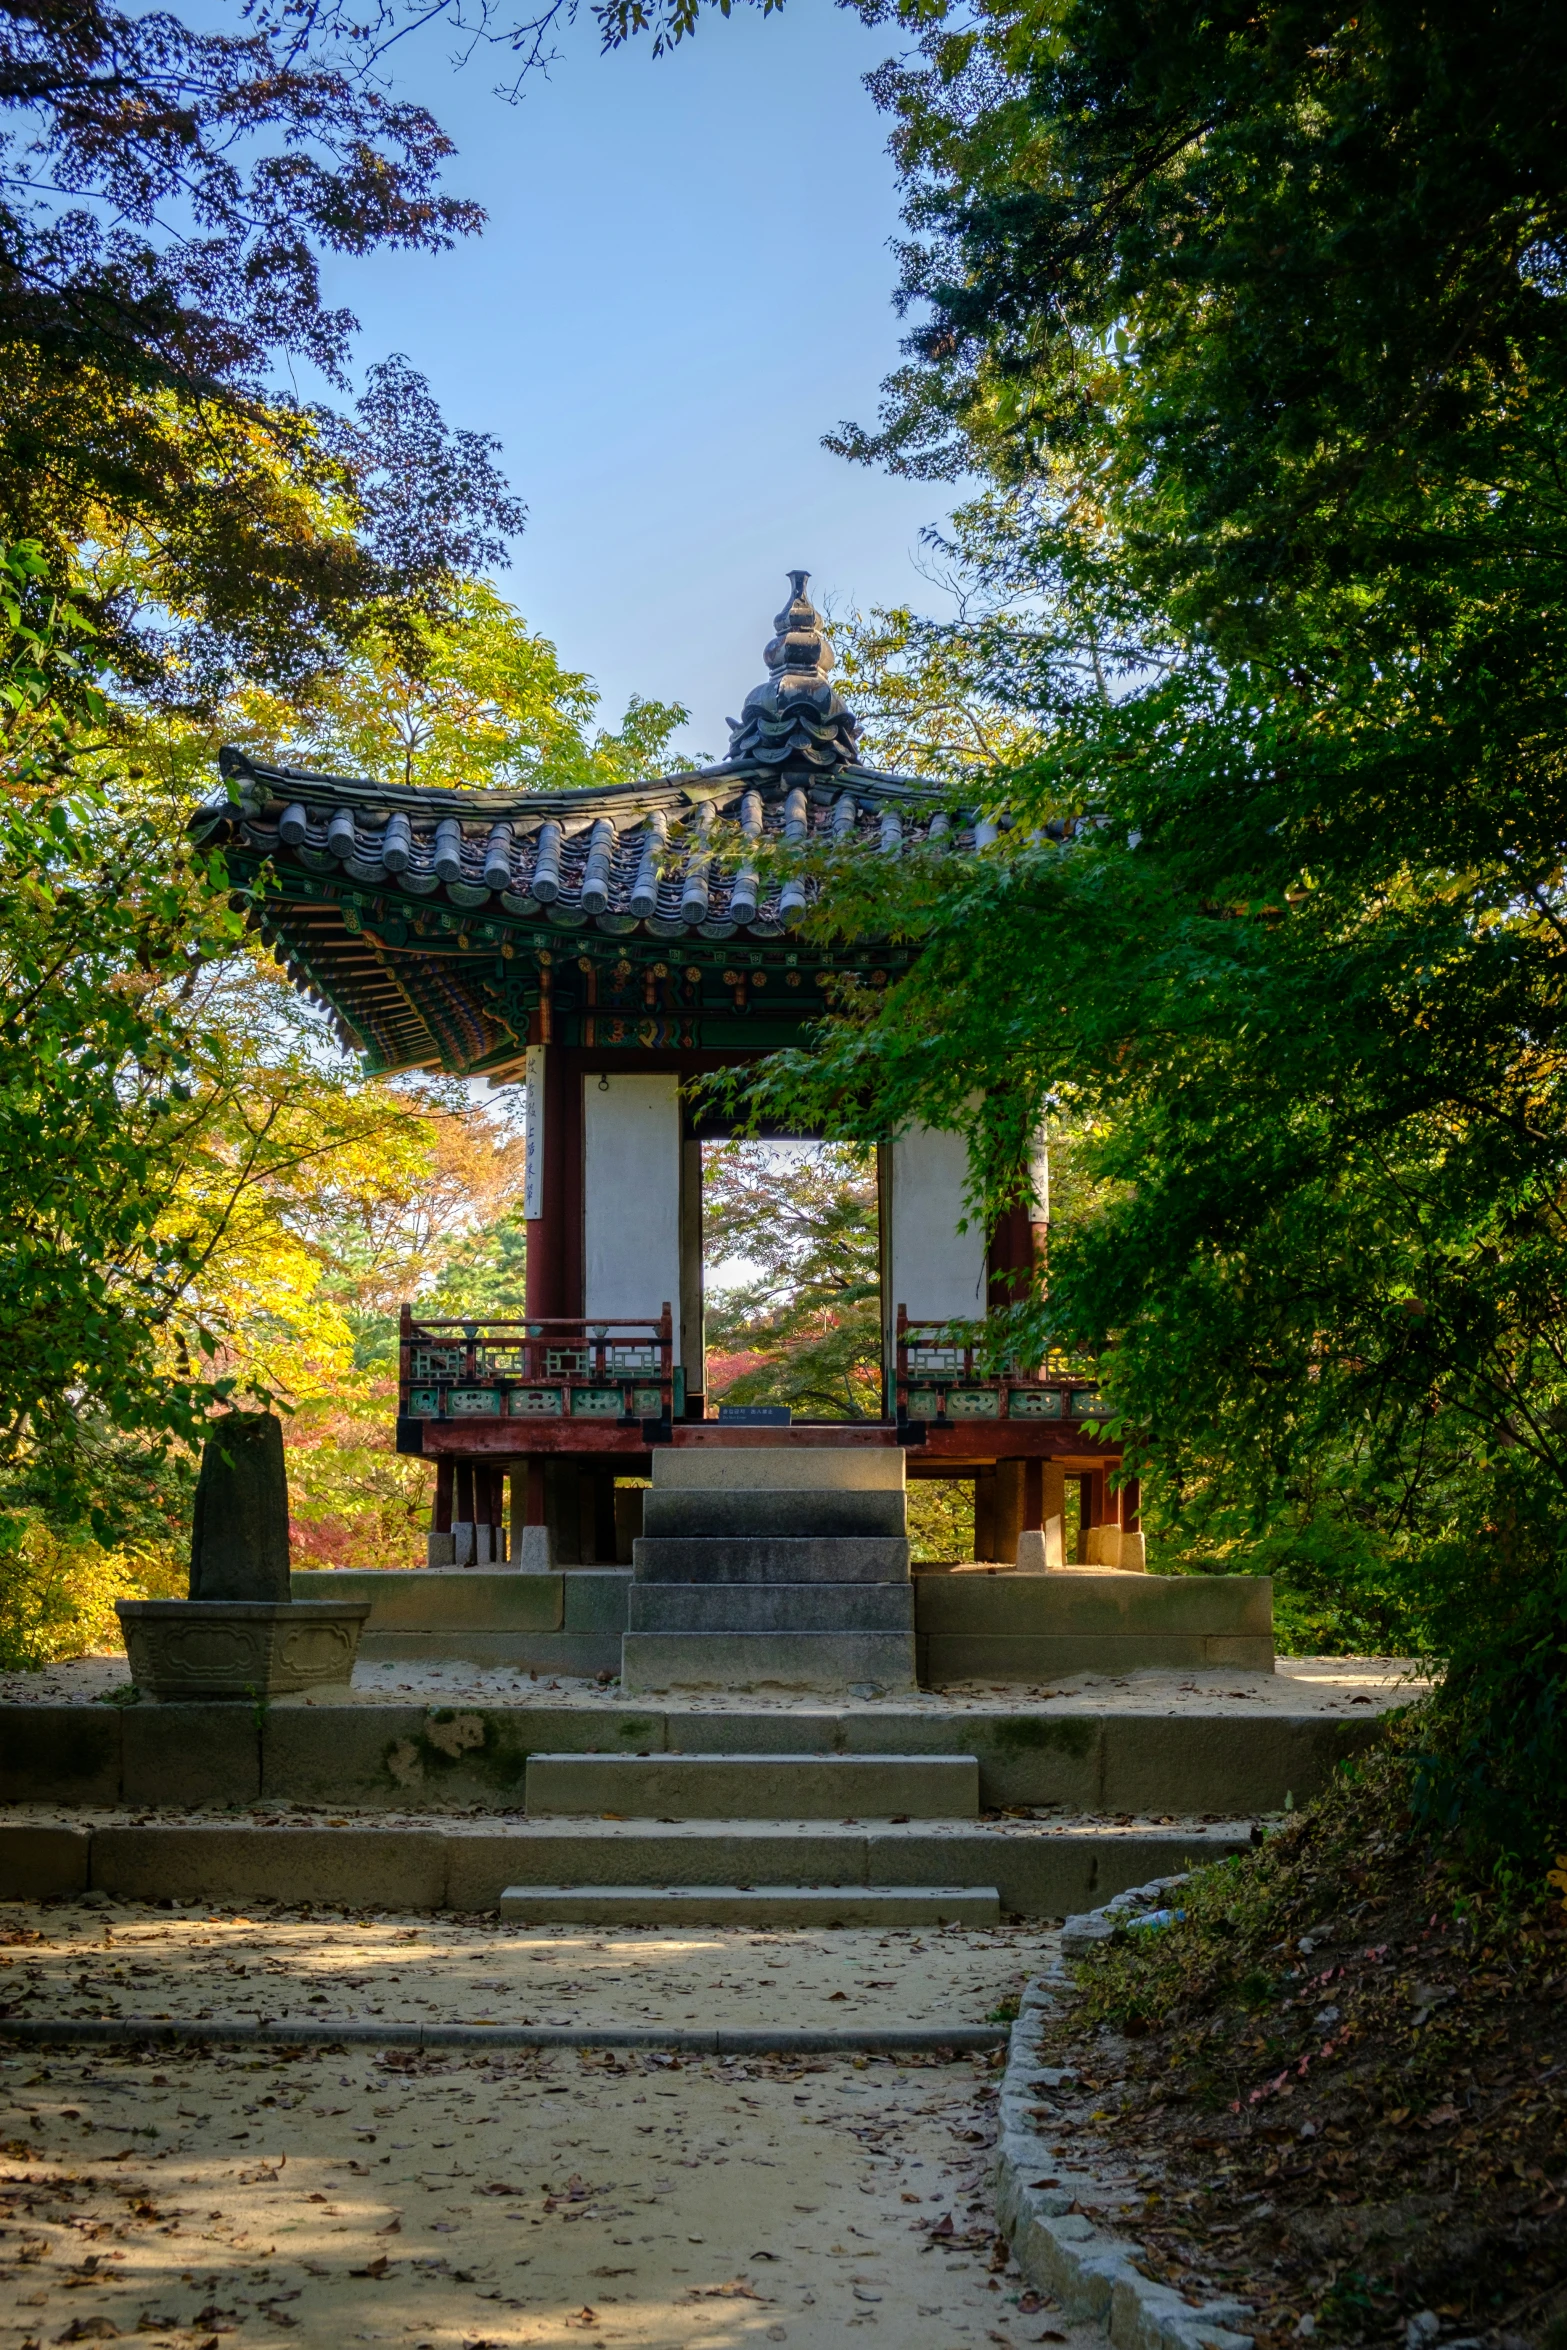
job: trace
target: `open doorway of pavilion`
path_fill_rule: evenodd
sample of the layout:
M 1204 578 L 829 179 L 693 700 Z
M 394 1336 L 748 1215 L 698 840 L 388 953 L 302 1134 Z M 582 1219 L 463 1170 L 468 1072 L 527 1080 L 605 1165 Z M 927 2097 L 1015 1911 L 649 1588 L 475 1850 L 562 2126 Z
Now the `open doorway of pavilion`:
M 883 1386 L 877 1176 L 874 1148 L 831 1141 L 722 1139 L 701 1144 L 705 1387 L 710 1410 L 723 1403 L 788 1405 L 796 1418 L 810 1420 L 878 1420 L 883 1414 Z
M 804 1420 L 878 1420 L 883 1412 L 883 1336 L 877 1156 L 874 1147 L 832 1141 L 722 1139 L 701 1143 L 705 1393 L 710 1413 L 724 1403 L 781 1404 Z M 975 1559 L 976 1479 L 960 1476 L 910 1478 L 909 1529 L 914 1559 L 921 1564 Z

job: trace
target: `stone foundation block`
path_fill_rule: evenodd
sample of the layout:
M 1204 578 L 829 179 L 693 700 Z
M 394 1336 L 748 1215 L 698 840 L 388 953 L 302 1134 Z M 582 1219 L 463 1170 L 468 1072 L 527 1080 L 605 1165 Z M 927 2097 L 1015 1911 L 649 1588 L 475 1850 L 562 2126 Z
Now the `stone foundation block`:
M 608 1926 L 662 1925 L 757 1926 L 806 1928 L 932 1926 L 950 1923 L 982 1927 L 1000 1922 L 1000 1903 L 994 1887 L 899 1887 L 697 1886 L 654 1888 L 596 1885 L 572 1887 L 510 1887 L 500 1896 L 501 1915 L 520 1924 L 575 1923 Z
M 905 1457 L 901 1446 L 682 1445 L 656 1449 L 653 1458 L 653 1491 L 726 1491 L 902 1492 L 905 1484 Z
M 535 1821 L 492 1838 L 461 1838 L 452 1884 L 473 1885 L 481 1867 L 496 1863 L 511 1872 L 479 1907 L 492 1905 L 506 1885 L 568 1885 L 575 1882 L 663 1887 L 724 1884 L 862 1885 L 866 1880 L 864 1831 L 775 1821 L 701 1822 L 686 1827 L 581 1819 L 570 1822 Z
M 840 1633 L 913 1632 L 914 1598 L 909 1583 L 638 1583 L 630 1592 L 627 1628 L 631 1634 L 658 1633 Z
M 619 1634 L 528 1634 L 473 1631 L 426 1632 L 393 1630 L 383 1634 L 367 1633 L 360 1651 L 367 1662 L 464 1662 L 487 1666 L 509 1667 L 543 1676 L 559 1675 L 593 1677 L 599 1673 L 618 1674 L 620 1663 Z
M 1244 1672 L 1272 1673 L 1275 1661 L 1272 1636 L 1234 1636 L 1221 1641 L 1203 1635 L 1152 1631 L 1120 1634 L 1062 1633 L 932 1633 L 920 1636 L 919 1665 L 921 1683 L 936 1689 L 966 1680 L 1043 1687 L 1077 1674 L 1123 1675 L 1139 1671 L 1189 1671 L 1223 1665 Z
M 91 1830 L 69 1826 L 12 1824 L 0 1825 L 0 1900 L 47 1899 L 81 1893 L 90 1887 Z
M 509 1707 L 312 1707 L 272 1711 L 262 1732 L 263 1792 L 266 1800 L 433 1812 L 477 1807 L 493 1811 L 520 1811 L 528 1756 L 538 1748 L 564 1752 L 591 1745 L 614 1752 L 662 1747 L 663 1717 L 657 1713 L 525 1706 Z
M 222 1806 L 254 1803 L 261 1794 L 261 1732 L 252 1706 L 183 1703 L 175 1719 L 161 1706 L 128 1708 L 123 1717 L 123 1800 L 130 1805 Z
M 904 1583 L 909 1581 L 909 1543 L 902 1537 L 729 1537 L 717 1536 L 671 1538 L 639 1536 L 633 1546 L 636 1582 L 715 1583 Z
M 1217 1713 L 1179 1716 L 1152 1714 L 1108 1718 L 1104 1727 L 1100 1805 L 1107 1811 L 1198 1813 L 1232 1811 L 1241 1805 L 1257 1811 L 1279 1809 L 1290 1795 L 1297 1805 L 1326 1788 L 1338 1763 L 1371 1744 L 1380 1732 L 1378 1723 L 1326 1717 L 1241 1716 Z
M 795 1539 L 818 1537 L 902 1537 L 906 1531 L 904 1494 L 894 1490 L 763 1491 L 654 1488 L 644 1494 L 643 1531 L 644 1538 L 709 1537 Z
M 517 1571 L 530 1574 L 546 1574 L 556 1571 L 555 1545 L 552 1530 L 546 1525 L 525 1525 L 514 1530 Z
M 403 1829 L 268 1828 L 239 1824 L 101 1827 L 94 1832 L 91 1867 L 93 1886 L 122 1898 L 151 1901 L 164 1898 L 294 1903 L 305 1901 L 336 1907 L 374 1906 L 401 1909 L 434 1909 L 445 1903 L 447 1843 L 439 1833 Z
M 1269 1642 L 1271 1670 L 1272 1586 L 1268 1578 L 1248 1577 L 1130 1575 L 1116 1570 L 1069 1569 L 1046 1575 L 936 1575 L 915 1577 L 919 1631 L 932 1635 L 1002 1638 L 1115 1638 L 1143 1643 L 1172 1639 L 1239 1638 Z
M 564 1619 L 562 1578 L 493 1570 L 457 1568 L 447 1572 L 424 1570 L 332 1570 L 297 1572 L 290 1581 L 294 1601 L 360 1604 L 368 1609 L 366 1631 L 372 1635 L 398 1630 L 445 1631 L 455 1629 L 494 1632 L 539 1632 L 560 1630 Z
M 629 1569 L 575 1569 L 562 1576 L 563 1598 L 562 1628 L 566 1634 L 603 1636 L 617 1641 L 626 1628 L 633 1578 Z
M 88 1804 L 114 1803 L 120 1798 L 123 1709 L 119 1707 L 25 1705 L 0 1707 L 0 1801 L 11 1803 L 42 1801 Z

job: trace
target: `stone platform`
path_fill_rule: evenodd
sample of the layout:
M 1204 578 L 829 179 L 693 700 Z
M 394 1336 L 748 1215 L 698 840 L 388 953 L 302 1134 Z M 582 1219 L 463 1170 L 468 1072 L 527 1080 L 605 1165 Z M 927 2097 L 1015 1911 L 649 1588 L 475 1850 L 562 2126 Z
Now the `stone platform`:
M 1024 1684 L 1073 1672 L 1221 1667 L 1266 1672 L 1274 1664 L 1271 1583 L 1255 1577 L 1152 1576 L 1105 1565 L 1027 1574 L 1003 1567 L 912 1569 L 906 1517 L 906 1461 L 902 1447 L 885 1444 L 770 1445 L 749 1440 L 775 1431 L 717 1430 L 746 1441 L 657 1448 L 628 1567 L 565 1568 L 547 1572 L 474 1568 L 294 1576 L 296 1601 L 350 1600 L 371 1609 L 361 1646 L 365 1660 L 456 1661 L 618 1677 L 624 1694 L 647 1697 L 698 1690 L 910 1693 L 975 1677 Z
M 1025 1576 L 1004 1568 L 921 1571 L 911 1577 L 915 1677 L 922 1686 L 943 1687 L 973 1679 L 1029 1684 L 1082 1673 L 1225 1668 L 1267 1674 L 1274 1666 L 1271 1582 L 1253 1577 L 1161 1576 L 1088 1568 Z M 631 1611 L 632 1569 L 574 1568 L 541 1575 L 483 1569 L 296 1573 L 291 1584 L 296 1599 L 349 1601 L 370 1606 L 359 1652 L 365 1663 L 448 1663 L 519 1667 L 553 1675 L 619 1675 Z

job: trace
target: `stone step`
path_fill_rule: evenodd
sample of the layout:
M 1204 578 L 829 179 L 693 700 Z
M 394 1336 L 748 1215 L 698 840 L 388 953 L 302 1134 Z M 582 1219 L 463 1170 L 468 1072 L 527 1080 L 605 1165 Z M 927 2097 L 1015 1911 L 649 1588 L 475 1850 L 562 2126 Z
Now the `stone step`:
M 768 1886 L 880 1888 L 994 1886 L 1006 1913 L 1055 1919 L 1086 1911 L 1124 1890 L 1248 1846 L 1247 1824 L 1114 1828 L 1100 1822 L 876 1822 L 865 1824 L 732 1820 L 671 1822 L 426 1820 L 322 1822 L 319 1817 L 270 1822 L 190 1815 L 158 1822 L 123 1814 L 67 1825 L 54 1818 L 29 1824 L 12 1812 L 0 1829 L 0 1899 L 49 1898 L 95 1889 L 126 1900 L 222 1901 L 472 1912 L 491 1910 L 513 1889 L 583 1886 Z
M 909 1583 L 866 1582 L 754 1583 L 672 1582 L 634 1582 L 629 1595 L 628 1632 L 632 1635 L 659 1633 L 821 1634 L 894 1632 L 914 1636 L 914 1597 Z
M 564 1814 L 619 1814 L 629 1819 L 754 1818 L 770 1819 L 915 1818 L 975 1819 L 979 1806 L 978 1759 L 961 1755 L 810 1755 L 795 1753 L 610 1754 L 536 1753 L 528 1757 L 524 1803 L 531 1819 Z
M 652 1461 L 653 1492 L 675 1490 L 738 1491 L 903 1492 L 905 1484 L 905 1458 L 901 1445 L 855 1446 L 719 1445 L 681 1442 L 683 1432 L 677 1428 L 674 1446 L 655 1448 Z
M 815 1928 L 962 1925 L 984 1927 L 1001 1922 L 999 1891 L 993 1886 L 915 1887 L 803 1887 L 783 1885 L 724 1885 L 657 1888 L 616 1885 L 509 1887 L 500 1898 L 501 1917 L 522 1924 L 570 1923 L 606 1926 L 755 1926 Z
M 1335 1713 L 1280 1699 L 1277 1683 L 1256 1676 L 1252 1702 L 1188 1699 L 1151 1705 L 1122 1690 L 1111 1712 L 1087 1697 L 1025 1705 L 993 1698 L 959 1708 L 919 1698 L 847 1705 L 816 1696 L 786 1707 L 749 1701 L 574 1701 L 524 1681 L 515 1696 L 272 1706 L 259 1722 L 249 1705 L 132 1706 L 35 1702 L 0 1706 L 0 1804 L 74 1807 L 321 1805 L 333 1811 L 508 1813 L 519 1807 L 529 1754 L 566 1751 L 976 1754 L 986 1806 L 1056 1806 L 1065 1814 L 1225 1814 L 1298 1805 L 1330 1784 L 1339 1765 L 1365 1752 L 1386 1727 L 1377 1706 Z
M 902 1536 L 782 1538 L 712 1536 L 668 1538 L 643 1536 L 633 1541 L 633 1565 L 636 1582 L 791 1583 L 835 1582 L 910 1583 L 910 1545 Z
M 654 1537 L 849 1538 L 875 1536 L 900 1538 L 906 1534 L 906 1502 L 902 1491 L 829 1491 L 710 1489 L 654 1489 L 644 1493 L 642 1533 Z
M 627 1632 L 622 1643 L 621 1687 L 624 1695 L 652 1694 L 678 1688 L 739 1691 L 771 1687 L 822 1692 L 911 1693 L 915 1686 L 916 1635 L 911 1631 Z

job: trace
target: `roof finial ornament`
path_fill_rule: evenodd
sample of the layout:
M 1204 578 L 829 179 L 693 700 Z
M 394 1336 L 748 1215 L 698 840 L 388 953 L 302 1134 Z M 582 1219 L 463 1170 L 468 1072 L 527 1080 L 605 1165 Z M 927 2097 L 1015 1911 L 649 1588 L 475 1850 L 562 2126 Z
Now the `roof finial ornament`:
M 794 770 L 820 773 L 856 762 L 858 720 L 828 680 L 836 659 L 818 613 L 805 592 L 810 573 L 801 569 L 789 572 L 791 598 L 775 619 L 775 634 L 764 650 L 770 678 L 747 696 L 739 721 L 734 723 L 726 765 L 759 763 L 779 774 Z

